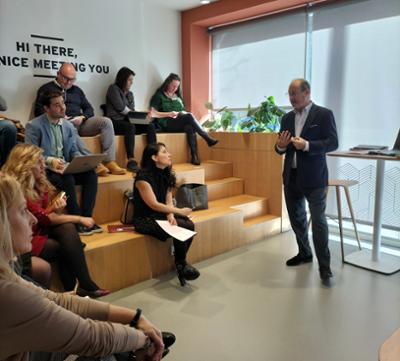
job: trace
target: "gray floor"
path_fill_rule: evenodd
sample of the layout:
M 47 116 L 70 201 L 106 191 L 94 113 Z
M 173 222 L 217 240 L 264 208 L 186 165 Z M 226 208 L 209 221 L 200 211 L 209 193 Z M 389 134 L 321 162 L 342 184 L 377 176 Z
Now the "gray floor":
M 316 263 L 289 268 L 284 265 L 285 260 L 296 253 L 295 242 L 291 231 L 250 246 L 241 248 L 196 265 L 203 274 L 187 288 L 180 288 L 174 273 L 112 294 L 106 299 L 116 304 L 135 308 L 139 305 L 151 320 L 162 329 L 174 332 L 179 339 L 166 360 L 183 361 L 257 360 L 276 361 L 377 361 L 379 345 L 395 330 L 400 327 L 400 273 L 390 276 L 385 276 L 351 266 L 341 264 L 338 244 L 331 241 L 332 269 L 335 275 L 333 288 L 321 287 Z

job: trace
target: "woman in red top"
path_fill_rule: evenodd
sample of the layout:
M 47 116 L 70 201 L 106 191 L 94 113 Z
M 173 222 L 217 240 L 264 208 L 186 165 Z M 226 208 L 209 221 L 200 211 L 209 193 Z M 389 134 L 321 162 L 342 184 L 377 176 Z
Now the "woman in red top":
M 33 227 L 32 254 L 49 262 L 58 261 L 61 280 L 66 291 L 73 290 L 78 279 L 77 294 L 83 296 L 98 297 L 106 295 L 109 291 L 100 289 L 90 277 L 83 251 L 83 245 L 74 224 L 81 224 L 86 227 L 91 227 L 94 223 L 93 218 L 64 214 L 66 203 L 65 195 L 59 194 L 46 178 L 44 161 L 41 149 L 33 145 L 23 144 L 18 144 L 11 152 L 2 170 L 6 173 L 15 177 L 20 183 L 27 201 L 28 208 L 38 221 Z M 35 260 L 31 263 L 34 269 Z

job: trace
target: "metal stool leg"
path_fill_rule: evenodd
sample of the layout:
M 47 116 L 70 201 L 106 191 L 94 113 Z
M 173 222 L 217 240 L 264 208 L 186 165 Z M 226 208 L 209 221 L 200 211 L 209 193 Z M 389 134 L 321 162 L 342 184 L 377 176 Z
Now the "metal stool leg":
M 346 199 L 347 199 L 347 202 L 351 216 L 353 225 L 354 227 L 356 237 L 358 244 L 358 246 L 360 250 L 362 249 L 361 246 L 358 233 L 356 224 L 353 210 L 350 197 L 349 191 L 348 187 L 344 187 Z
M 342 215 L 341 199 L 340 192 L 340 188 L 339 186 L 335 186 L 337 202 L 338 215 L 339 227 L 340 236 L 341 248 L 342 262 L 344 262 L 344 247 L 343 234 Z

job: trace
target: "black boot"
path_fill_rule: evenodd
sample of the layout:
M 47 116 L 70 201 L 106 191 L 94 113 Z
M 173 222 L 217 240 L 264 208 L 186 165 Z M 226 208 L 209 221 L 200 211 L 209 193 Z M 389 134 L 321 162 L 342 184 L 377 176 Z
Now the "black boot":
M 185 262 L 183 263 L 177 263 L 176 266 L 178 278 L 182 287 L 186 285 L 186 281 L 189 280 L 193 280 L 197 279 L 200 275 L 200 273 L 196 268 Z
M 205 140 L 209 147 L 211 147 L 215 145 L 220 141 L 218 140 L 213 138 L 209 136 L 209 135 L 206 131 L 202 130 L 203 131 L 199 132 L 199 135 Z
M 187 132 L 187 138 L 191 154 L 191 164 L 196 165 L 200 165 L 200 161 L 198 155 L 197 147 L 197 143 L 196 134 L 193 132 Z

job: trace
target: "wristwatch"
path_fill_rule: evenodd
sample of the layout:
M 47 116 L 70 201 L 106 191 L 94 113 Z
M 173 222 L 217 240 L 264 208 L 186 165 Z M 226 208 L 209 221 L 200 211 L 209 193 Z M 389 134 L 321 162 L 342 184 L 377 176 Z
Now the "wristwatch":
M 141 317 L 142 311 L 140 308 L 137 308 L 136 311 L 136 313 L 134 317 L 131 321 L 129 325 L 131 326 L 129 327 L 137 328 L 140 317 Z

